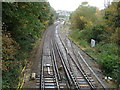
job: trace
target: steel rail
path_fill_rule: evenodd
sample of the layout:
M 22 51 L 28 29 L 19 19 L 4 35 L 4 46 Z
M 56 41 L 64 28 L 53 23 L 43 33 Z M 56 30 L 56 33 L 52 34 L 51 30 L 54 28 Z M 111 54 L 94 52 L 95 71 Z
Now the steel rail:
M 56 43 L 57 47 L 56 45 L 60 58 L 61 56 L 61 61 L 66 75 L 68 79 L 68 81 L 71 87 L 72 86 L 74 85 L 76 88 L 77 89 L 80 87 L 77 87 L 75 79 L 72 77 L 72 72 L 70 72 L 70 71 L 67 67 L 66 63 L 65 63 L 63 58 L 62 55 L 62 54 L 57 44 Z
M 101 85 L 103 88 L 104 90 L 106 87 L 96 74 L 94 72 L 87 62 L 85 60 L 80 52 L 78 52 L 78 54 L 83 61 L 90 71 L 92 74 L 93 72 L 93 74 L 98 81 Z M 73 42 L 79 49 L 80 49 L 85 53 L 87 52 L 84 51 L 79 47 L 72 41 L 67 37 L 71 43 L 71 46 Z M 89 56 L 93 59 L 95 58 L 91 57 L 88 53 L 87 55 Z
M 56 62 L 57 62 L 55 52 L 55 45 L 53 40 L 52 39 L 53 44 L 52 42 L 54 56 L 54 62 L 57 74 L 58 79 L 60 82 L 61 78 L 60 73 L 59 74 L 58 66 Z
M 40 74 L 41 72 L 40 77 L 40 89 L 43 90 L 45 89 L 41 88 L 44 86 L 42 81 L 43 79 L 44 74 L 43 76 L 44 72 L 43 67 L 43 50 L 45 49 L 42 48 L 41 53 L 41 67 Z M 44 44 L 45 39 L 46 35 L 46 32 L 48 31 L 45 31 L 43 36 L 43 40 L 42 47 L 45 45 Z
M 91 68 L 87 63 L 83 57 L 80 53 L 79 51 L 78 53 L 79 55 L 83 61 L 89 69 L 97 79 L 99 83 L 100 83 L 103 88 L 104 89 L 105 89 L 105 85 L 103 83 L 99 78 L 94 72 Z
M 60 90 L 60 86 L 58 80 L 58 76 L 57 78 L 58 74 L 58 68 L 55 67 L 57 67 L 55 61 L 56 63 L 55 53 L 53 47 L 52 39 L 51 41 L 51 54 L 53 67 L 55 79 L 57 87 L 58 90 Z
M 62 44 L 66 50 L 66 51 L 71 58 L 74 63 L 77 67 L 81 73 L 83 77 L 89 85 L 91 88 L 92 89 L 94 90 L 94 87 L 85 76 L 85 74 L 81 68 L 77 65 L 73 58 L 68 51 L 68 50 L 61 38 L 59 34 L 60 41 L 61 39 Z
M 45 86 L 44 83 L 45 85 L 44 80 L 44 67 L 43 63 L 44 65 L 43 60 L 43 54 L 44 48 L 42 48 L 41 53 L 41 68 L 40 73 L 41 71 L 40 78 L 40 90 L 44 90 L 45 88 Z M 44 33 L 43 37 L 43 41 L 42 46 L 43 47 L 45 43 L 45 41 L 47 37 L 46 32 L 47 34 L 47 29 Z M 51 31 L 51 33 L 52 33 L 52 32 Z M 52 34 L 51 35 L 52 37 Z
M 94 90 L 94 86 L 90 83 L 91 81 L 86 77 L 87 75 L 88 74 L 84 73 L 83 69 L 78 66 L 70 54 L 69 55 L 74 63 L 77 67 L 78 69 L 81 73 L 83 77 L 89 85 L 91 88 L 92 89 Z
M 42 80 L 43 80 L 44 74 L 44 69 L 42 64 L 42 68 L 41 79 L 41 84 L 40 84 L 41 86 L 41 90 L 44 90 L 44 84 Z
M 72 79 L 71 81 L 71 76 L 70 78 L 68 67 L 67 69 L 66 64 L 64 61 L 64 59 L 60 50 L 57 44 L 55 42 L 55 47 L 56 47 L 60 58 L 63 66 L 63 68 L 68 79 L 69 84 L 72 85 L 73 83 Z
M 72 73 L 68 68 L 62 56 L 60 55 L 62 54 L 59 48 L 58 48 L 58 44 L 57 46 L 58 50 L 60 51 L 58 51 L 62 61 L 63 66 L 66 72 L 68 79 L 69 81 L 70 79 L 69 83 L 70 81 L 70 85 L 74 85 L 76 88 L 76 89 L 80 90 L 80 89 L 77 82 L 76 83 L 76 79 L 73 77 Z M 66 49 L 65 49 L 67 54 L 68 54 L 68 50 Z M 65 46 L 64 48 L 66 48 Z M 72 84 L 71 82 L 72 80 Z
M 73 60 L 74 60 L 74 62 L 79 69 L 81 69 L 81 70 L 84 76 L 85 75 L 87 76 L 85 77 L 87 81 L 93 90 L 93 88 L 96 88 L 94 86 L 89 79 L 89 77 L 85 72 L 80 63 L 74 51 L 73 45 L 72 44 L 70 40 L 69 40 L 71 45 L 72 51 L 76 59 L 77 63 L 75 61 L 72 56 L 69 54 L 72 59 Z M 87 67 L 89 68 L 88 65 Z M 78 64 L 78 65 L 77 66 L 77 64 Z
M 76 47 L 83 51 L 83 52 L 89 56 L 92 60 L 96 61 L 97 60 L 83 50 L 74 42 L 73 43 L 73 39 L 72 41 L 67 35 L 67 37 L 72 43 L 76 45 Z

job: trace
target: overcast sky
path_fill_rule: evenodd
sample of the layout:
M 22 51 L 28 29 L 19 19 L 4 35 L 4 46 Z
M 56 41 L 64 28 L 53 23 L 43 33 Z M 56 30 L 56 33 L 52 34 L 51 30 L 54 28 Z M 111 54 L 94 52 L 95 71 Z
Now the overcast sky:
M 104 7 L 104 1 L 108 1 L 106 0 L 48 0 L 53 8 L 56 10 L 63 10 L 74 11 L 81 3 L 82 2 L 86 1 L 90 4 L 89 5 L 98 7 L 99 9 L 103 9 Z M 110 2 L 114 0 L 109 0 Z

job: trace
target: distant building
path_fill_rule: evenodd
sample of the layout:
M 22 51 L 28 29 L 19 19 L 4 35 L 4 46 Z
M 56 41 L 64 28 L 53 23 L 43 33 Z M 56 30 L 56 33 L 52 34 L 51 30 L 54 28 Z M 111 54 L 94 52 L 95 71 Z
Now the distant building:
M 56 13 L 58 13 L 59 16 L 70 16 L 71 12 L 69 11 L 61 10 L 57 10 Z
M 57 10 L 56 12 L 58 15 L 58 20 L 62 21 L 69 20 L 69 17 L 72 12 L 63 10 Z

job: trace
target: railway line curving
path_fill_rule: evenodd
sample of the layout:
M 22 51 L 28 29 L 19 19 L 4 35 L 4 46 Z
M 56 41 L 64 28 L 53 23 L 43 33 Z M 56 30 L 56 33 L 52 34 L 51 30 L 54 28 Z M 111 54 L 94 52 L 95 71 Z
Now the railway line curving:
M 64 40 L 62 40 L 61 36 L 58 30 L 59 29 L 59 25 L 52 25 L 50 28 L 50 30 L 46 32 L 44 39 L 42 54 L 41 65 L 41 73 L 38 77 L 38 79 L 36 83 L 37 88 L 41 88 L 41 90 L 47 89 L 49 88 L 53 88 L 58 90 L 67 88 L 68 89 L 78 89 L 76 90 L 85 89 L 90 89 L 94 90 L 98 88 L 102 88 L 105 89 L 105 87 L 101 82 L 98 77 L 96 79 L 96 76 L 91 71 L 93 70 L 89 70 L 90 68 L 83 59 L 82 53 L 81 55 L 80 52 L 75 53 L 77 52 L 75 51 L 71 41 L 68 39 L 69 44 L 65 43 L 64 44 Z M 81 67 L 83 66 L 83 62 L 81 66 L 81 63 L 80 60 L 83 60 L 84 63 L 88 69 L 86 70 L 84 70 L 87 68 Z M 62 70 L 59 69 L 62 68 Z M 87 73 L 86 71 L 87 71 L 89 72 Z

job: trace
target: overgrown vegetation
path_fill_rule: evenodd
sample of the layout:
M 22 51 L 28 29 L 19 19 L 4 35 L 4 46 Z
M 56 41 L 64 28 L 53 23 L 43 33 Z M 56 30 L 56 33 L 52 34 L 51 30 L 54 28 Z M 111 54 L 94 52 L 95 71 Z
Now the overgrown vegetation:
M 71 30 L 70 37 L 75 41 L 80 44 L 81 47 L 87 52 L 95 58 L 96 60 L 100 65 L 105 75 L 108 76 L 112 77 L 117 84 L 117 87 L 120 83 L 120 55 L 120 48 L 119 50 L 120 42 L 120 35 L 117 34 L 120 34 L 120 2 L 115 2 L 113 3 L 103 10 L 99 10 L 95 7 L 89 6 L 87 2 L 83 2 L 71 15 L 70 17 L 71 25 Z M 91 38 L 92 40 L 93 38 L 96 42 L 96 46 L 94 47 L 90 47 Z
M 19 80 L 20 80 L 19 78 L 22 68 L 25 66 L 26 62 L 30 62 L 26 60 L 29 54 L 29 53 L 37 40 L 42 37 L 42 33 L 46 28 L 46 27 L 54 22 L 55 16 L 55 12 L 48 2 L 36 2 L 38 3 L 32 2 L 3 2 L 2 5 L 2 27 L 3 50 L 3 56 L 2 60 L 3 64 L 2 72 L 3 84 L 3 88 L 16 88 L 17 85 Z

